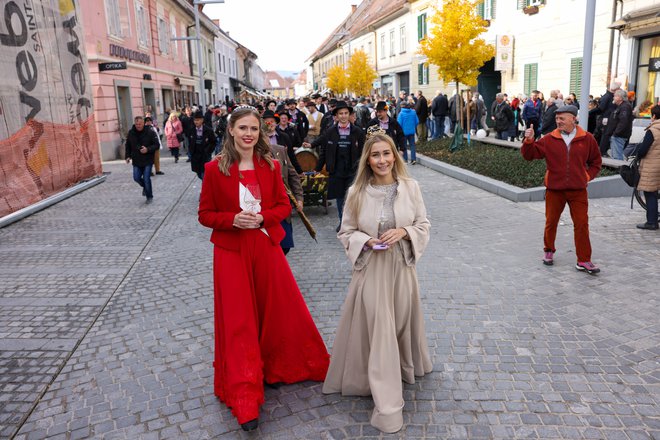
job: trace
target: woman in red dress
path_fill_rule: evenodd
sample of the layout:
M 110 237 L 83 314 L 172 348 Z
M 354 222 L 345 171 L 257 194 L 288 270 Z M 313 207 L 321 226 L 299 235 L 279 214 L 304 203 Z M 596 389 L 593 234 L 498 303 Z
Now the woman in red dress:
M 232 113 L 222 153 L 206 164 L 198 214 L 200 224 L 213 229 L 211 240 L 214 246 L 215 369 L 214 392 L 231 410 L 245 431 L 258 427 L 259 406 L 264 402 L 264 384 L 291 383 L 307 380 L 323 381 L 330 361 L 327 350 L 303 299 L 280 246 L 284 231 L 280 224 L 290 213 L 291 207 L 285 190 L 277 161 L 272 158 L 268 140 L 262 130 L 259 113 L 252 106 L 241 106 Z

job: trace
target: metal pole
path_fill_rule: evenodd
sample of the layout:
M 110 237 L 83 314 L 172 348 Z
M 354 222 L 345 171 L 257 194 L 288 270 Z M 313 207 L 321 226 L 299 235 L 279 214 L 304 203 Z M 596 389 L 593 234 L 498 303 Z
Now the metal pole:
M 595 15 L 595 10 L 596 0 L 587 0 L 584 33 L 582 69 L 581 84 L 581 90 L 579 116 L 579 124 L 586 130 L 588 123 L 588 106 L 591 74 Z
M 201 110 L 204 112 L 206 109 L 205 95 L 204 82 L 202 60 L 202 43 L 201 38 L 200 27 L 199 8 L 195 1 L 194 3 L 195 25 L 196 29 L 197 45 L 197 54 L 198 73 L 200 85 L 200 91 L 199 93 Z

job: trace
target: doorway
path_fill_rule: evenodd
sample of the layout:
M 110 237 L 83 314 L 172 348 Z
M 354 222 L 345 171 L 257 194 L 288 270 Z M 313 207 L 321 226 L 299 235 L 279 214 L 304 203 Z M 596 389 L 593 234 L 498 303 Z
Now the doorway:
M 156 104 L 155 93 L 153 87 L 149 87 L 143 86 L 143 112 L 151 111 L 152 115 L 158 115 L 158 109 Z
M 131 101 L 130 90 L 129 86 L 116 86 L 117 105 L 119 126 L 119 130 L 122 140 L 126 139 L 128 132 L 133 124 L 133 118 Z
M 483 99 L 487 115 L 486 121 L 489 126 L 493 126 L 494 123 L 491 119 L 491 106 L 495 99 L 496 94 L 501 92 L 501 71 L 494 71 L 495 63 L 494 58 L 481 67 L 478 79 L 477 89 Z
M 408 94 L 412 93 L 411 92 L 410 87 L 410 73 L 408 72 L 401 72 L 403 73 L 398 73 L 399 85 L 399 89 L 397 93 L 403 90 L 404 91 Z

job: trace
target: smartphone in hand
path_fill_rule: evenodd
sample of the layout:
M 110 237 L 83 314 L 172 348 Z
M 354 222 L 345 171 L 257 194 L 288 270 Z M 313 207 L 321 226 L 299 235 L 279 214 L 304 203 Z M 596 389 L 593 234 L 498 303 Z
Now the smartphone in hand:
M 386 250 L 390 247 L 386 244 L 377 244 L 371 247 L 373 248 L 371 249 L 376 250 Z

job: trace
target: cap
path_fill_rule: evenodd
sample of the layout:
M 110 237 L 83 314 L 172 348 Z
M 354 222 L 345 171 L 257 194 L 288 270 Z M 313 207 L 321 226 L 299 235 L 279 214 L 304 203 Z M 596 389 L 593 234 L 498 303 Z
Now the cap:
M 564 105 L 560 107 L 555 111 L 555 114 L 566 113 L 570 113 L 575 116 L 579 115 L 578 114 L 578 110 L 576 106 L 572 105 Z

